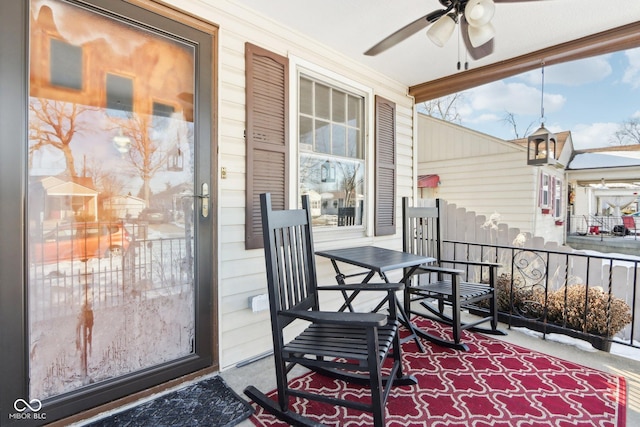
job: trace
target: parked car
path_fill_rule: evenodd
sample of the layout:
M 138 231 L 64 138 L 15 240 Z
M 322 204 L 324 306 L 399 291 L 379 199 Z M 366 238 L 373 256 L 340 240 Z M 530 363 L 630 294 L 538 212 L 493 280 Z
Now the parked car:
M 122 256 L 128 249 L 132 240 L 131 236 L 122 223 L 80 222 L 75 222 L 68 224 L 60 225 L 55 228 L 44 233 L 42 239 L 32 238 L 32 262 L 41 263 L 50 263 L 62 261 L 76 260 L 85 261 L 90 258 Z
M 140 213 L 138 217 L 138 221 L 144 221 L 150 223 L 160 223 L 167 222 L 166 216 L 164 211 L 160 209 L 150 208 L 144 208 Z

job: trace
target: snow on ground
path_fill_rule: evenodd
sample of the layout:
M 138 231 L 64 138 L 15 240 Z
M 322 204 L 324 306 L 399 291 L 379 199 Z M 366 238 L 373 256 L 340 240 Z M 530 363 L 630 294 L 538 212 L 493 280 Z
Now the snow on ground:
M 576 347 L 578 349 L 587 352 L 595 352 L 599 351 L 592 346 L 589 342 L 561 334 L 550 333 L 545 335 L 546 340 L 552 341 Z M 640 361 L 640 348 L 633 347 L 613 342 L 611 348 L 610 353 L 620 356 Z M 520 327 L 514 327 L 513 330 L 516 330 L 526 335 L 542 339 L 543 333 Z M 635 342 L 634 345 L 640 346 L 640 342 Z

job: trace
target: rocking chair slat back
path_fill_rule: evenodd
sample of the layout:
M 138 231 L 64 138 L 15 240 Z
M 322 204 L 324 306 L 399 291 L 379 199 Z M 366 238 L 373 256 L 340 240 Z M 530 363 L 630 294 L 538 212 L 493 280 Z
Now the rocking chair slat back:
M 269 235 L 270 244 L 265 247 L 265 255 L 272 268 L 267 269 L 268 280 L 273 280 L 277 284 L 270 295 L 270 303 L 277 308 L 276 312 L 292 310 L 303 310 L 314 309 L 318 308 L 315 257 L 313 251 L 312 233 L 307 230 L 311 223 L 309 216 L 310 210 L 300 210 L 263 211 L 263 224 L 270 224 L 269 229 L 263 231 Z M 266 193 L 264 197 L 270 197 Z M 269 277 L 272 273 L 275 277 Z

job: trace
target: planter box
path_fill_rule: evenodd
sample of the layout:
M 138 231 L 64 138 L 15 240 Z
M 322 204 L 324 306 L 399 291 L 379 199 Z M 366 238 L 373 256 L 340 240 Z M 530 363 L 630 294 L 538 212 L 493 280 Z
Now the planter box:
M 593 347 L 599 350 L 609 352 L 611 347 L 612 342 L 611 338 L 582 332 L 551 323 L 544 323 L 540 321 L 513 316 L 509 316 L 508 314 L 499 313 L 499 317 L 500 321 L 517 327 L 525 327 L 532 330 L 546 334 L 552 333 L 557 334 L 561 334 L 586 341 L 592 344 Z
M 611 348 L 612 338 L 582 332 L 551 323 L 546 323 L 532 319 L 528 319 L 518 316 L 511 316 L 507 313 L 499 312 L 498 316 L 500 322 L 517 327 L 525 327 L 528 329 L 545 334 L 551 333 L 564 335 L 583 340 L 588 342 L 595 348 L 602 351 L 609 352 Z M 478 316 L 485 317 L 488 315 L 488 310 L 477 307 L 468 307 L 470 313 Z

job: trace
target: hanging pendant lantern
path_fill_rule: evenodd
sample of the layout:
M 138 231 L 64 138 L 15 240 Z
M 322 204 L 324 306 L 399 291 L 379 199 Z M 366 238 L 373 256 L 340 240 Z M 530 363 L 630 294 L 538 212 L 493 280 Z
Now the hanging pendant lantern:
M 556 144 L 557 140 L 555 135 L 545 128 L 544 123 L 542 123 L 541 127 L 528 137 L 528 154 L 527 165 L 541 165 L 554 164 L 556 161 Z

